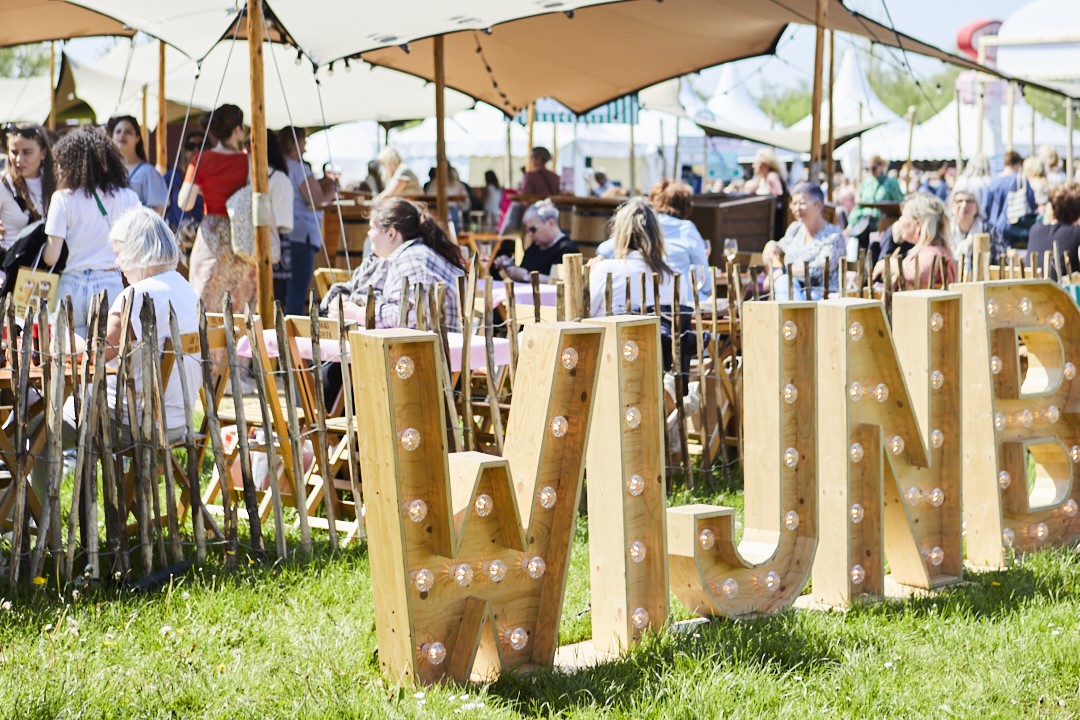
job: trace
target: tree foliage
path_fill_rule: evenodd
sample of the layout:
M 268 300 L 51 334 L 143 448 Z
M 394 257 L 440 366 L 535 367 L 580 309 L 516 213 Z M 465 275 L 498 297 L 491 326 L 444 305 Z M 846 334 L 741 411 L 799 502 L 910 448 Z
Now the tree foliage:
M 768 116 L 776 121 L 777 126 L 789 127 L 809 114 L 811 109 L 812 99 L 812 92 L 808 84 L 804 80 L 795 86 L 780 88 L 763 80 L 762 85 L 762 96 L 756 99 L 759 106 Z
M 917 122 L 922 122 L 936 114 L 952 101 L 956 80 L 961 70 L 954 66 L 945 66 L 938 72 L 928 77 L 913 76 L 901 64 L 901 58 L 883 59 L 879 54 L 871 53 L 868 64 L 868 78 L 870 86 L 887 107 L 902 116 L 906 115 L 911 107 L 915 108 Z
M 47 44 L 26 45 L 4 48 L 0 48 L 0 77 L 12 78 L 37 76 L 47 73 L 49 64 L 49 48 Z

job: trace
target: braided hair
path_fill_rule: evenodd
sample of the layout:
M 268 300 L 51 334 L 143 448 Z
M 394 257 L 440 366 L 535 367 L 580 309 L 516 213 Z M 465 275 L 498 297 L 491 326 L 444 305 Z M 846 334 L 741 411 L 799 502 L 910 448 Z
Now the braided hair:
M 73 131 L 62 138 L 55 147 L 54 152 L 58 173 L 59 187 L 63 189 L 82 190 L 88 195 L 94 192 L 111 193 L 129 186 L 126 168 L 114 144 L 100 132 L 88 126 Z

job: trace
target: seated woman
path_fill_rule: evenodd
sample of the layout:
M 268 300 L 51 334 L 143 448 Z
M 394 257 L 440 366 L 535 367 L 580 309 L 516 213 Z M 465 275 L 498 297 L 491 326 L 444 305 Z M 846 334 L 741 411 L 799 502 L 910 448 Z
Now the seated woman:
M 771 269 L 774 261 L 791 264 L 793 297 L 789 297 L 789 280 L 786 273 L 779 268 L 770 276 L 774 300 L 797 300 L 805 298 L 819 300 L 823 297 L 826 279 L 831 293 L 838 292 L 839 265 L 846 252 L 846 241 L 841 230 L 824 219 L 824 196 L 819 186 L 804 182 L 796 186 L 792 192 L 790 207 L 797 220 L 789 226 L 782 240 L 767 242 L 762 252 L 764 264 Z M 829 278 L 824 277 L 826 258 L 829 263 Z M 810 278 L 805 277 L 806 262 L 809 262 Z
M 660 305 L 670 307 L 673 301 L 674 287 L 674 273 L 666 258 L 664 239 L 656 214 L 645 198 L 630 199 L 620 207 L 613 219 L 613 259 L 599 257 L 591 263 L 590 275 L 591 315 L 595 317 L 606 315 L 606 285 L 608 276 L 612 277 L 612 314 L 621 314 L 646 308 L 655 308 L 653 273 L 658 274 L 660 282 Z M 627 282 L 630 286 L 630 308 L 626 304 Z M 645 298 L 642 297 L 642 275 L 645 276 Z
M 905 286 L 928 288 L 936 283 L 940 284 L 940 270 L 934 270 L 935 259 L 940 258 L 937 262 L 944 262 L 946 281 L 951 284 L 956 279 L 956 265 L 947 245 L 948 221 L 945 205 L 935 196 L 925 193 L 915 193 L 905 201 L 901 217 L 894 225 L 894 234 L 903 241 L 912 244 L 912 248 L 904 255 L 901 265 Z M 873 279 L 883 279 L 886 259 L 882 258 L 873 270 Z M 898 283 L 899 277 L 892 273 L 891 278 L 894 284 Z
M 520 266 L 516 265 L 511 255 L 501 254 L 494 259 L 493 266 L 502 271 L 503 276 L 518 282 L 528 282 L 532 271 L 538 272 L 540 283 L 550 283 L 556 273 L 555 266 L 562 264 L 562 260 L 565 255 L 579 252 L 578 247 L 559 226 L 559 211 L 550 200 L 546 199 L 533 204 L 525 212 L 522 218 L 532 242 L 524 252 Z
M 362 323 L 365 319 L 368 288 L 374 289 L 376 327 L 383 328 L 399 326 L 402 281 L 407 278 L 411 287 L 422 283 L 430 289 L 440 282 L 446 283 L 445 322 L 448 329 L 459 330 L 460 321 L 456 278 L 464 273 L 465 263 L 458 246 L 451 241 L 444 230 L 423 206 L 403 198 L 389 197 L 377 202 L 371 211 L 369 236 L 374 252 L 358 267 L 348 282 L 333 284 L 322 302 L 322 311 L 336 317 L 339 295 L 344 296 L 344 312 L 346 319 Z M 415 311 L 409 311 L 408 325 L 415 328 Z
M 416 175 L 403 161 L 398 152 L 393 147 L 387 147 L 378 153 L 377 158 L 381 166 L 380 174 L 384 186 L 375 199 L 397 196 L 410 196 L 421 195 L 423 191 Z
M 973 250 L 973 239 L 976 234 L 990 234 L 989 248 L 991 265 L 1001 262 L 1008 248 L 999 230 L 987 222 L 985 215 L 978 203 L 978 196 L 972 191 L 962 189 L 954 191 L 950 202 L 951 220 L 946 241 L 953 258 L 959 258 L 970 256 Z M 971 261 L 969 257 L 965 262 L 970 266 Z
M 1054 253 L 1056 243 L 1057 249 L 1062 255 L 1056 262 L 1052 259 L 1050 264 L 1051 276 L 1056 279 L 1058 263 L 1064 272 L 1068 272 L 1067 268 L 1071 268 L 1073 272 L 1080 270 L 1080 260 L 1077 255 L 1080 244 L 1080 183 L 1073 181 L 1062 184 L 1049 192 L 1049 203 L 1055 224 L 1036 224 L 1031 229 L 1027 251 L 1028 255 L 1034 253 L 1037 257 L 1031 260 L 1040 267 L 1045 263 L 1046 252 Z

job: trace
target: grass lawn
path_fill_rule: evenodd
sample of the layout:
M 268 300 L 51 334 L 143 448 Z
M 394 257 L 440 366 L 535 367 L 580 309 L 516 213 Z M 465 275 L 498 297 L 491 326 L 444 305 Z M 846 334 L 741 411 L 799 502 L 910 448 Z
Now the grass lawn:
M 571 717 L 755 718 L 878 717 L 903 718 L 1080 718 L 1080 556 L 1073 548 L 1047 551 L 1022 559 L 1008 572 L 979 574 L 933 598 L 871 604 L 843 613 L 791 612 L 745 622 L 714 621 L 681 633 L 669 632 L 651 637 L 617 662 L 571 673 L 548 671 L 526 676 L 509 674 L 487 687 L 401 688 L 385 682 L 378 672 L 366 547 L 359 545 L 332 557 L 323 549 L 307 564 L 249 565 L 224 577 L 211 568 L 190 573 L 157 592 L 140 596 L 109 589 L 58 596 L 54 584 L 27 588 L 0 609 L 0 718 L 39 718 L 490 717 L 506 718 L 563 715 Z M 576 541 L 560 635 L 564 644 L 589 638 L 587 529 L 582 519 Z M 741 506 L 740 498 L 728 491 L 721 501 Z M 674 619 L 689 617 L 673 598 Z

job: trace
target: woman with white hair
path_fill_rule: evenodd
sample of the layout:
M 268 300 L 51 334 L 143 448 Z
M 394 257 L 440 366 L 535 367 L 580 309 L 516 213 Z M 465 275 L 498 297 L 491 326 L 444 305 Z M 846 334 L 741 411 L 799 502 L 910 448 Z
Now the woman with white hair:
M 153 302 L 158 331 L 158 349 L 162 350 L 170 336 L 170 306 L 175 313 L 180 335 L 198 332 L 198 296 L 185 278 L 176 271 L 179 254 L 175 237 L 163 219 L 148 207 L 138 207 L 121 216 L 113 226 L 109 235 L 117 260 L 117 265 L 129 284 L 113 303 L 109 311 L 106 335 L 106 361 L 116 356 L 122 333 L 122 309 L 131 302 L 131 329 L 136 340 L 141 340 L 143 333 L 141 319 L 142 305 L 148 300 Z M 163 400 L 163 411 L 167 437 L 171 440 L 179 439 L 186 427 L 186 413 L 178 364 L 174 363 Z M 195 404 L 201 381 L 201 372 L 198 357 L 187 357 L 184 364 L 191 405 Z M 142 398 L 142 361 L 136 354 L 132 364 L 136 396 Z M 110 375 L 108 397 L 113 402 L 115 377 Z
M 388 146 L 378 153 L 377 158 L 381 165 L 381 172 L 384 188 L 374 199 L 380 199 L 393 196 L 414 196 L 424 194 L 416 174 L 403 162 L 399 153 L 392 147 Z
M 507 278 L 520 282 L 528 281 L 532 271 L 538 272 L 542 283 L 549 283 L 555 272 L 555 265 L 562 265 L 562 260 L 565 255 L 580 252 L 577 246 L 559 226 L 559 210 L 548 198 L 533 204 L 524 212 L 523 221 L 527 234 L 532 242 L 524 252 L 520 266 L 515 264 L 512 257 L 504 254 L 495 258 L 494 266 L 500 269 Z
M 949 222 L 945 205 L 935 196 L 925 193 L 915 193 L 905 200 L 901 217 L 893 226 L 894 235 L 913 246 L 904 257 L 901 266 L 905 284 L 910 287 L 929 288 L 936 283 L 940 284 L 940 270 L 935 270 L 935 261 L 945 263 L 946 283 L 953 283 L 956 278 L 956 264 L 948 246 Z M 881 259 L 874 268 L 873 276 L 876 280 L 883 276 L 885 259 Z M 892 274 L 891 280 L 896 284 L 899 278 Z

